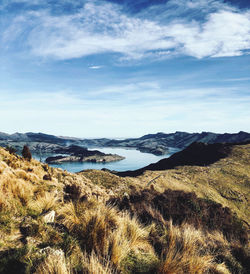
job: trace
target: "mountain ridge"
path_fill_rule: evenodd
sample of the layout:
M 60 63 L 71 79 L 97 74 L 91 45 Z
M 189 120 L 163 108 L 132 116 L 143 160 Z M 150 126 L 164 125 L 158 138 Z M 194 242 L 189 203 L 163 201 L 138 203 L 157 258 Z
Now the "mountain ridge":
M 34 142 L 67 146 L 72 144 L 77 145 L 84 146 L 89 148 L 94 147 L 115 147 L 134 148 L 142 152 L 151 153 L 157 155 L 163 155 L 168 153 L 168 147 L 175 147 L 181 149 L 183 149 L 194 142 L 199 142 L 211 144 L 214 143 L 235 143 L 250 140 L 250 133 L 242 131 L 235 133 L 214 133 L 210 132 L 192 133 L 177 131 L 174 133 L 167 133 L 159 132 L 155 134 L 148 134 L 138 138 L 129 138 L 120 140 L 104 138 L 89 139 L 70 137 L 60 137 L 53 135 L 41 133 L 34 133 L 30 132 L 26 133 L 21 133 L 7 134 L 0 131 L 0 145 L 11 145 L 15 146 L 18 142 L 26 142 L 30 143 Z

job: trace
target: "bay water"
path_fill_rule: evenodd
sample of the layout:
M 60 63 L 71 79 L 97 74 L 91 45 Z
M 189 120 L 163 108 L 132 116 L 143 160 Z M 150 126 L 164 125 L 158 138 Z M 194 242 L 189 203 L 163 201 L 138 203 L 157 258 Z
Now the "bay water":
M 152 163 L 158 162 L 161 159 L 170 157 L 173 154 L 181 150 L 177 148 L 169 148 L 169 153 L 165 155 L 158 156 L 148 153 L 144 153 L 134 149 L 122 148 L 115 148 L 105 147 L 103 148 L 92 148 L 89 150 L 96 149 L 107 154 L 111 153 L 112 154 L 117 154 L 125 157 L 125 159 L 120 161 L 105 163 L 80 162 L 73 162 L 58 164 L 49 164 L 53 167 L 62 168 L 60 169 L 66 170 L 70 172 L 77 172 L 88 169 L 102 169 L 104 168 L 112 170 L 119 171 L 135 170 L 146 166 Z M 42 160 L 44 161 L 45 159 L 43 156 Z

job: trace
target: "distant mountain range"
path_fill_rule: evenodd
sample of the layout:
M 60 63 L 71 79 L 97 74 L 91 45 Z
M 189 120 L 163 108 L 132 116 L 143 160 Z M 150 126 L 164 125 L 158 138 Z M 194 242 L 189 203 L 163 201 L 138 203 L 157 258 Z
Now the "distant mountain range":
M 20 133 L 8 134 L 0 132 L 0 140 L 6 140 L 16 142 L 42 142 L 56 144 L 65 144 L 68 142 L 74 142 L 78 140 L 77 138 L 59 137 L 52 135 L 41 133 L 34 133 L 30 132 L 26 133 Z
M 178 132 L 167 134 L 165 133 L 149 134 L 136 139 L 115 140 L 111 140 L 105 143 L 106 146 L 117 147 L 134 147 L 142 152 L 149 152 L 158 155 L 164 155 L 167 151 L 168 147 L 176 147 L 182 149 L 188 146 L 194 142 L 199 142 L 211 144 L 214 143 L 227 143 L 242 142 L 250 139 L 250 134 L 246 132 L 241 131 L 238 133 L 230 134 L 226 133 L 224 134 L 210 133 L 212 132 L 192 133 L 182 132 L 176 131 Z
M 139 138 L 130 138 L 122 140 L 104 138 L 94 139 L 85 139 L 70 137 L 61 137 L 40 133 L 35 133 L 29 132 L 24 134 L 20 133 L 8 134 L 0 132 L 0 145 L 8 145 L 17 146 L 21 143 L 30 143 L 31 145 L 35 143 L 37 149 L 37 143 L 40 143 L 41 147 L 46 147 L 46 144 L 54 145 L 66 146 L 71 145 L 75 145 L 84 146 L 89 148 L 94 147 L 115 147 L 134 148 L 142 152 L 146 152 L 158 155 L 165 155 L 168 151 L 168 147 L 175 147 L 181 149 L 183 149 L 194 142 L 199 142 L 211 144 L 216 143 L 231 143 L 242 142 L 250 140 L 250 133 L 241 131 L 237 133 L 227 133 L 221 134 L 209 132 L 195 133 L 190 133 L 178 131 L 174 133 L 158 133 L 145 135 Z

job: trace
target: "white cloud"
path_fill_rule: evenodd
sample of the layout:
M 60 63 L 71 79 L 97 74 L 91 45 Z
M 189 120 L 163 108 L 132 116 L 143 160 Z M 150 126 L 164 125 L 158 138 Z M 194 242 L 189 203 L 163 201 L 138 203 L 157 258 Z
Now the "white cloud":
M 87 1 L 83 7 L 77 13 L 69 15 L 51 15 L 47 9 L 41 12 L 29 12 L 14 19 L 12 23 L 4 32 L 2 42 L 6 44 L 11 43 L 15 39 L 26 37 L 26 42 L 33 54 L 38 56 L 59 59 L 81 58 L 88 55 L 104 53 L 120 53 L 123 59 L 139 59 L 147 57 L 163 58 L 178 54 L 190 55 L 197 58 L 231 56 L 238 56 L 250 52 L 250 11 L 241 11 L 215 0 L 178 1 L 171 0 L 168 4 L 157 6 L 158 16 L 145 17 L 146 13 L 136 16 L 125 14 L 118 5 L 95 1 Z M 187 18 L 179 18 L 179 10 L 173 18 L 173 9 L 168 9 L 174 5 L 182 11 L 188 12 Z M 201 10 L 205 14 L 203 20 L 190 18 Z M 92 69 L 99 68 L 99 66 L 92 66 Z M 167 19 L 158 21 L 159 18 Z
M 92 65 L 94 66 L 89 66 L 89 69 L 93 69 L 94 70 L 103 68 L 103 66 L 102 66 Z

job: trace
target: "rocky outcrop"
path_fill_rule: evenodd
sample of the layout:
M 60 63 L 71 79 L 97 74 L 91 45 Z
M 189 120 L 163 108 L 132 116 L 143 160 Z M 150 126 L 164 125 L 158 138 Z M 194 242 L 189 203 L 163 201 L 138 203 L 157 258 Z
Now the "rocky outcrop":
M 55 211 L 53 210 L 49 212 L 48 211 L 45 215 L 44 213 L 42 218 L 44 222 L 48 224 L 49 223 L 54 223 L 55 215 Z

